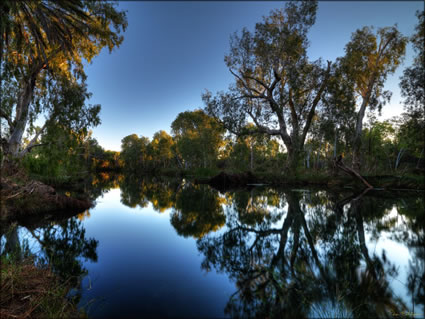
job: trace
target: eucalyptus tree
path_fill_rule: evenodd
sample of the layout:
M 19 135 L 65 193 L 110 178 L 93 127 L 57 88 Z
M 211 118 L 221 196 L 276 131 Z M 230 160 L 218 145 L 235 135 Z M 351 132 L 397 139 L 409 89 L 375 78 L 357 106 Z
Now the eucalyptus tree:
M 223 142 L 224 129 L 215 119 L 207 115 L 201 110 L 196 110 L 194 111 L 188 111 L 180 113 L 178 115 L 171 125 L 173 136 L 175 142 L 178 158 L 181 158 L 186 167 L 203 167 L 205 168 L 213 163 L 217 159 L 220 147 L 222 146 Z
M 384 85 L 388 75 L 393 74 L 404 57 L 407 40 L 398 30 L 396 26 L 391 27 L 379 28 L 375 33 L 372 27 L 364 27 L 355 31 L 352 35 L 350 42 L 345 47 L 345 56 L 339 59 L 340 64 L 343 70 L 346 74 L 346 78 L 349 82 L 356 97 L 361 103 L 356 115 L 356 121 L 355 130 L 353 138 L 353 152 L 352 163 L 354 168 L 360 169 L 361 165 L 361 151 L 363 122 L 367 106 L 370 111 L 381 110 L 383 106 L 391 98 L 391 92 L 384 90 Z
M 231 85 L 228 92 L 219 92 L 214 98 L 208 90 L 203 96 L 206 112 L 221 120 L 228 130 L 237 134 L 246 134 L 259 133 L 280 137 L 285 145 L 288 153 L 288 167 L 293 171 L 297 166 L 300 154 L 303 150 L 303 146 L 329 78 L 331 69 L 330 61 L 325 67 L 320 59 L 312 62 L 308 59 L 307 52 L 308 42 L 307 33 L 316 20 L 317 1 L 304 1 L 302 2 L 287 2 L 284 9 L 273 10 L 262 22 L 256 24 L 255 31 L 251 32 L 244 28 L 240 35 L 235 34 L 231 37 L 230 46 L 230 52 L 225 58 L 226 65 L 235 79 L 235 83 Z M 255 130 L 243 130 L 248 120 L 255 124 Z
M 123 162 L 125 169 L 132 171 L 137 171 L 141 169 L 147 168 L 150 161 L 149 146 L 150 142 L 148 138 L 142 136 L 139 138 L 136 134 L 132 134 L 125 137 L 121 140 L 121 150 L 120 157 Z
M 403 115 L 402 120 L 403 122 L 400 128 L 399 138 L 406 147 L 408 147 L 413 154 L 419 157 L 423 157 L 425 140 L 423 132 L 425 128 L 425 55 L 424 51 L 425 31 L 425 12 L 416 12 L 419 22 L 415 28 L 416 32 L 410 39 L 416 54 L 413 65 L 405 69 L 400 81 L 401 93 L 404 98 L 405 113 Z
M 237 169 L 250 170 L 252 171 L 260 165 L 273 160 L 277 155 L 279 151 L 279 145 L 277 141 L 270 138 L 270 136 L 262 134 L 252 134 L 248 135 L 236 136 L 229 146 L 230 151 L 227 158 L 233 167 Z M 249 129 L 254 127 L 254 124 L 249 123 L 246 128 Z
M 413 65 L 405 69 L 401 78 L 400 84 L 402 96 L 405 98 L 404 103 L 407 111 L 413 112 L 415 110 L 421 111 L 423 116 L 425 100 L 425 54 L 424 50 L 425 32 L 425 11 L 419 12 L 417 12 L 417 17 L 419 21 L 415 28 L 416 32 L 411 36 L 410 40 L 416 53 L 414 60 Z
M 105 46 L 111 50 L 121 44 L 123 40 L 121 33 L 127 26 L 125 13 L 117 10 L 113 3 L 100 1 L 61 0 L 63 1 L 4 1 L 0 8 L 2 12 L 1 28 L 2 80 L 1 93 L 2 145 L 4 152 L 15 157 L 21 157 L 35 146 L 35 142 L 48 126 L 60 123 L 72 128 L 76 126 L 83 128 L 99 123 L 98 113 L 100 106 L 85 105 L 89 95 L 85 83 L 84 60 L 90 62 Z M 28 124 L 31 130 L 35 121 L 42 114 L 46 115 L 45 123 L 25 148 L 22 144 L 22 139 Z
M 174 143 L 173 139 L 169 134 L 162 130 L 160 130 L 154 134 L 153 138 L 150 144 L 152 149 L 153 161 L 164 167 L 170 164 L 171 160 L 173 157 L 173 147 Z

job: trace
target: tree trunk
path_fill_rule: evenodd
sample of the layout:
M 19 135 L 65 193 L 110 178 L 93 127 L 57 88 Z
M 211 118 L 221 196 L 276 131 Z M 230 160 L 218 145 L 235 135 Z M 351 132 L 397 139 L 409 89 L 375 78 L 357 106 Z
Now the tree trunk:
M 309 146 L 307 153 L 307 169 L 310 169 L 310 157 L 311 149 Z
M 417 162 L 416 168 L 419 169 L 420 167 L 420 162 L 422 157 L 424 153 L 424 147 L 421 152 L 421 154 Z
M 41 68 L 39 68 L 31 74 L 30 78 L 25 82 L 19 96 L 16 109 L 15 124 L 8 142 L 8 153 L 12 155 L 12 157 L 18 157 L 19 155 L 22 138 L 23 134 L 24 134 L 29 114 L 29 107 L 32 100 L 35 86 L 36 80 L 37 75 Z
M 361 167 L 361 160 L 360 155 L 361 145 L 361 141 L 363 125 L 363 121 L 365 114 L 366 107 L 369 103 L 370 98 L 375 80 L 375 76 L 373 76 L 370 81 L 366 94 L 362 96 L 362 102 L 357 116 L 355 133 L 353 141 L 353 152 L 352 165 L 354 169 L 360 171 Z
M 337 152 L 337 144 L 338 136 L 338 132 L 339 131 L 335 130 L 334 146 L 334 159 L 335 159 L 337 155 L 336 156 Z
M 297 148 L 287 148 L 288 154 L 287 164 L 288 172 L 291 175 L 295 175 L 297 170 L 300 152 L 299 151 Z
M 250 170 L 253 171 L 253 147 L 251 142 L 250 149 Z
M 360 174 L 353 169 L 346 166 L 342 161 L 342 157 L 341 155 L 336 159 L 334 161 L 334 165 L 353 177 L 354 177 L 360 180 L 368 189 L 372 189 L 374 187 L 366 181 Z
M 399 166 L 400 162 L 405 150 L 404 148 L 401 148 L 398 154 L 395 164 L 395 170 L 397 170 L 398 166 Z

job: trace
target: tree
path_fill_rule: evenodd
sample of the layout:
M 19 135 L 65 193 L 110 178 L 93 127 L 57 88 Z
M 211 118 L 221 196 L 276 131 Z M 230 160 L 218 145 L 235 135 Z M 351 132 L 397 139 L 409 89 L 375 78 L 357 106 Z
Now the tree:
M 388 75 L 394 73 L 404 56 L 407 38 L 401 35 L 396 26 L 392 27 L 379 28 L 375 34 L 372 28 L 368 27 L 364 27 L 355 31 L 345 49 L 346 54 L 339 61 L 343 70 L 347 75 L 346 77 L 351 84 L 353 91 L 361 102 L 361 104 L 356 116 L 356 122 L 353 140 L 353 156 L 352 160 L 353 168 L 360 169 L 361 165 L 361 142 L 363 126 L 363 121 L 367 106 L 372 111 L 377 109 L 380 111 L 385 102 L 390 100 L 391 94 L 389 91 L 383 91 L 385 81 Z
M 132 134 L 123 138 L 121 142 L 121 152 L 120 154 L 124 164 L 124 168 L 129 170 L 136 171 L 143 168 L 147 168 L 149 139 L 142 136 L 139 138 L 136 134 Z
M 217 231 L 224 226 L 226 219 L 222 206 L 223 202 L 219 196 L 218 192 L 204 185 L 196 185 L 186 184 L 176 195 L 176 201 L 172 212 L 170 221 L 173 226 L 179 235 L 186 237 L 202 238 L 208 233 Z
M 172 148 L 174 144 L 173 138 L 168 134 L 162 130 L 155 133 L 151 142 L 151 146 L 153 154 L 153 161 L 158 164 L 164 167 L 169 164 L 173 156 Z
M 35 145 L 34 143 L 49 125 L 53 125 L 59 122 L 64 125 L 85 127 L 99 123 L 98 114 L 100 106 L 85 105 L 85 102 L 89 96 L 85 83 L 86 77 L 83 66 L 83 59 L 89 62 L 106 46 L 111 50 L 122 43 L 123 37 L 119 34 L 125 30 L 127 23 L 125 13 L 117 11 L 112 3 L 96 1 L 61 0 L 63 1 L 4 1 L 0 7 L 2 11 L 1 66 L 2 84 L 0 88 L 2 97 L 1 105 L 2 131 L 2 146 L 4 153 L 17 157 L 22 157 Z M 22 138 L 28 125 L 32 130 L 32 125 L 39 115 L 48 114 L 45 123 L 26 147 L 22 145 Z
M 228 159 L 234 168 L 240 170 L 250 170 L 252 171 L 260 165 L 262 166 L 267 161 L 271 161 L 276 157 L 279 150 L 279 146 L 278 142 L 267 135 L 261 134 L 251 134 L 249 135 L 245 135 L 237 136 L 228 147 L 230 151 L 228 155 Z M 255 129 L 254 124 L 248 123 L 246 129 Z
M 178 114 L 177 118 L 173 121 L 171 125 L 178 154 L 182 159 L 185 166 L 203 167 L 205 168 L 216 160 L 218 155 L 219 149 L 223 142 L 224 129 L 215 119 L 207 115 L 201 110 L 196 110 L 194 111 L 187 111 Z
M 425 139 L 423 133 L 425 129 L 425 89 L 424 85 L 425 81 L 425 55 L 424 51 L 425 31 L 425 12 L 416 12 L 419 22 L 416 28 L 416 32 L 410 39 L 413 44 L 414 49 L 417 54 L 411 67 L 406 68 L 403 73 L 400 83 L 401 93 L 404 98 L 405 113 L 403 115 L 403 122 L 400 127 L 400 138 L 404 143 L 416 156 L 420 157 L 424 156 L 424 149 Z
M 404 103 L 407 111 L 412 112 L 416 110 L 424 112 L 425 92 L 425 64 L 424 66 L 425 58 L 424 48 L 425 34 L 425 10 L 416 14 L 418 18 L 419 22 L 415 29 L 416 33 L 411 36 L 410 40 L 416 53 L 417 53 L 412 66 L 405 69 L 401 78 L 400 86 L 402 95 L 405 99 Z
M 260 133 L 280 137 L 285 145 L 288 153 L 287 167 L 293 172 L 297 166 L 304 143 L 330 75 L 331 64 L 328 60 L 327 69 L 322 64 L 321 60 L 310 62 L 307 56 L 308 39 L 307 32 L 314 23 L 316 18 L 317 2 L 305 2 L 287 2 L 284 10 L 274 10 L 261 23 L 257 23 L 253 33 L 244 28 L 240 36 L 236 34 L 231 37 L 230 46 L 230 53 L 225 58 L 226 64 L 235 79 L 235 84 L 230 87 L 227 93 L 220 92 L 213 98 L 210 92 L 206 92 L 203 96 L 207 113 L 221 120 L 228 130 L 239 135 L 244 134 Z M 242 130 L 248 119 L 254 122 L 256 130 Z

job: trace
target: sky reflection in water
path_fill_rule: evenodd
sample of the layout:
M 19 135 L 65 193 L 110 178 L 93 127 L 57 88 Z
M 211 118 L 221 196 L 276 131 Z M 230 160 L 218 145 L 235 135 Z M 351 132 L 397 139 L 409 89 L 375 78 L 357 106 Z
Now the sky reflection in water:
M 29 249 L 53 264 L 61 275 L 83 276 L 83 282 L 74 293 L 80 298 L 79 306 L 85 306 L 90 317 L 144 316 L 177 317 L 270 316 L 337 317 L 389 316 L 407 312 L 416 314 L 416 318 L 424 317 L 423 303 L 424 283 L 424 228 L 423 199 L 417 196 L 400 199 L 389 197 L 358 196 L 351 194 L 332 194 L 321 191 L 300 191 L 265 189 L 241 190 L 222 194 L 206 186 L 174 181 L 141 181 L 125 178 L 120 180 L 120 188 L 111 189 L 98 198 L 96 207 L 89 212 L 49 226 L 21 227 L 14 237 L 10 234 L 2 237 L 2 252 L 6 252 L 7 243 L 17 236 L 22 243 L 27 238 Z

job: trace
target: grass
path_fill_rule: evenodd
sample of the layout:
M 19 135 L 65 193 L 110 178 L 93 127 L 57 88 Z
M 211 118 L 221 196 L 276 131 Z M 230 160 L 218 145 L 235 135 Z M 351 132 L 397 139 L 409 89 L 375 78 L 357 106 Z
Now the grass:
M 0 318 L 30 318 L 34 317 L 47 318 L 83 318 L 87 316 L 83 313 L 78 311 L 75 302 L 67 298 L 67 294 L 70 288 L 67 282 L 61 282 L 57 276 L 53 273 L 49 267 L 36 266 L 33 259 L 30 257 L 20 260 L 10 255 L 1 257 L 0 290 Z

